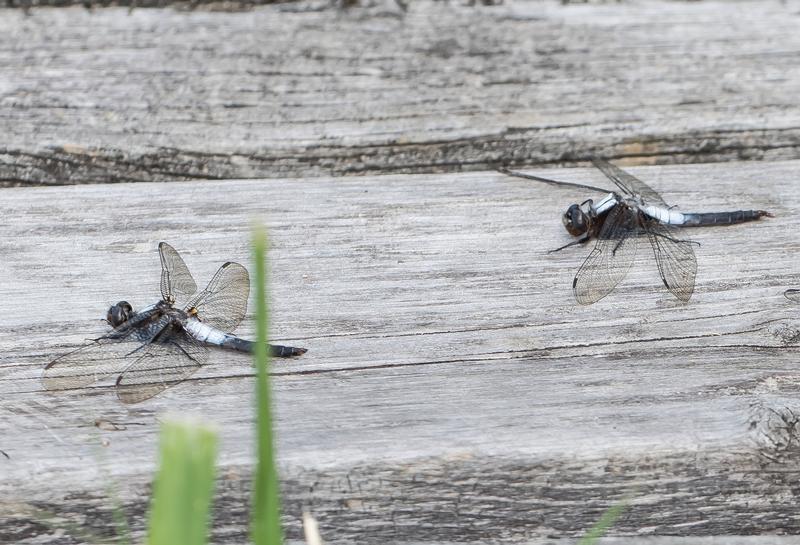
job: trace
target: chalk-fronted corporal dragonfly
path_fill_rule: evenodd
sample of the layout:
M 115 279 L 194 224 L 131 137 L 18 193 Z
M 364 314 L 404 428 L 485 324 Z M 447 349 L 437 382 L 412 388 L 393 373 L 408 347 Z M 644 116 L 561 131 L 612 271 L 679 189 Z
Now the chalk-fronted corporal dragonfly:
M 659 194 L 639 179 L 606 161 L 594 159 L 593 164 L 616 185 L 618 192 L 587 185 L 559 181 L 500 168 L 501 173 L 563 187 L 572 187 L 606 193 L 605 197 L 596 202 L 591 199 L 570 206 L 561 219 L 570 235 L 580 238 L 551 252 L 596 239 L 595 247 L 579 269 L 573 281 L 573 290 L 577 301 L 582 304 L 591 304 L 607 296 L 626 275 L 634 261 L 639 240 L 646 237 L 652 247 L 660 276 L 667 289 L 681 301 L 688 302 L 694 290 L 697 265 L 693 246 L 696 242 L 680 239 L 674 227 L 728 225 L 757 220 L 771 214 L 762 210 L 746 210 L 704 213 L 685 213 L 668 206 Z
M 250 285 L 248 270 L 238 263 L 228 262 L 220 267 L 204 290 L 198 292 L 196 283 L 178 252 L 167 243 L 161 242 L 159 246 L 161 265 L 161 300 L 155 304 L 135 312 L 127 301 L 120 301 L 109 309 L 106 319 L 114 329 L 109 333 L 72 352 L 57 358 L 46 366 L 42 382 L 48 390 L 63 390 L 86 386 L 106 376 L 117 374 L 116 388 L 119 399 L 126 403 L 141 402 L 186 379 L 209 359 L 209 345 L 250 353 L 254 350 L 254 343 L 229 334 L 240 324 L 246 314 Z M 305 353 L 306 349 L 287 346 L 269 345 L 271 355 L 279 357 L 292 357 Z

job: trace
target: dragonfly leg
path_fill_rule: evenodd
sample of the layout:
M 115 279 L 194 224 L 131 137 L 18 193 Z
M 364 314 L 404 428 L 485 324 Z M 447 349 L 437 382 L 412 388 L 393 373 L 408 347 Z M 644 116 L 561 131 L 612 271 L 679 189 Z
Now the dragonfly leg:
M 548 250 L 547 253 L 549 254 L 557 252 L 572 246 L 580 244 L 584 244 L 592 238 L 589 236 L 585 236 L 581 238 L 573 241 L 561 247 L 552 250 Z
M 126 353 L 126 358 L 136 353 L 144 350 L 154 343 L 161 342 L 164 337 L 172 330 L 169 322 L 159 329 L 148 339 L 142 339 L 142 344 L 127 354 Z

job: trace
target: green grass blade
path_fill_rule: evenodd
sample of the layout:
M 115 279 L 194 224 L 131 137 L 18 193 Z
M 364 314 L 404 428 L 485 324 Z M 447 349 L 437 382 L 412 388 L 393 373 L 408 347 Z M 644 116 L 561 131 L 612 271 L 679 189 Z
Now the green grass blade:
M 154 485 L 154 492 L 149 519 L 148 545 L 203 545 L 207 543 L 209 527 L 209 514 L 215 482 L 215 471 L 214 466 L 217 447 L 217 436 L 215 431 L 204 425 L 176 422 L 167 422 L 162 425 L 160 436 L 160 465 Z
M 598 521 L 586 534 L 578 543 L 578 545 L 594 545 L 608 530 L 617 520 L 627 506 L 628 500 L 623 500 L 606 510 Z
M 257 462 L 254 480 L 253 503 L 251 518 L 251 539 L 255 545 L 280 545 L 284 541 L 280 521 L 280 497 L 279 484 L 275 461 L 269 377 L 269 364 L 267 346 L 267 329 L 268 319 L 265 266 L 267 242 L 263 227 L 256 226 L 254 230 L 253 239 L 256 301 L 257 339 L 255 354 L 257 373 L 256 400 L 257 406 Z

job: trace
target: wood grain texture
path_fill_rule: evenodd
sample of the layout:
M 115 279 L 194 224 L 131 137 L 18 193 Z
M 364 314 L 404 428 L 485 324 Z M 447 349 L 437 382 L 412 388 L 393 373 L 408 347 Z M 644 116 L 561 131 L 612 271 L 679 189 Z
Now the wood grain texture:
M 311 176 L 376 173 L 470 171 L 501 165 L 568 163 L 599 155 L 641 163 L 800 158 L 800 71 L 794 68 L 800 45 L 797 8 L 791 1 L 595 3 L 563 6 L 555 2 L 508 1 L 498 6 L 465 6 L 455 2 L 412 2 L 405 13 L 391 1 L 349 10 L 319 9 L 327 3 L 262 6 L 245 13 L 180 12 L 171 10 L 67 9 L 4 10 L 0 19 L 0 63 L 4 68 L 0 88 L 0 181 L 7 185 Z
M 313 510 L 329 543 L 571 543 L 611 504 L 630 496 L 632 505 L 614 527 L 612 543 L 791 543 L 780 538 L 800 532 L 798 509 L 799 309 L 781 296 L 784 289 L 799 285 L 797 259 L 798 161 L 631 168 L 673 204 L 694 211 L 752 208 L 771 210 L 776 218 L 740 226 L 693 229 L 686 233 L 699 243 L 697 289 L 689 305 L 680 304 L 661 286 L 651 257 L 645 254 L 614 293 L 594 306 L 578 307 L 573 300 L 570 281 L 589 249 L 545 253 L 569 240 L 558 219 L 567 205 L 592 195 L 540 186 L 493 172 L 367 177 L 134 184 L 2 189 L 0 205 L 0 450 L 0 541 L 18 543 L 74 543 L 45 523 L 47 513 L 108 533 L 111 517 L 107 486 L 114 481 L 138 532 L 142 530 L 159 422 L 168 413 L 203 415 L 218 425 L 222 438 L 214 543 L 245 542 L 252 447 L 252 370 L 248 357 L 220 351 L 193 378 L 140 405 L 122 406 L 113 394 L 113 379 L 73 394 L 42 392 L 38 376 L 46 362 L 104 330 L 101 319 L 109 305 L 124 297 L 138 308 L 158 298 L 158 241 L 167 240 L 180 251 L 201 285 L 226 259 L 248 263 L 249 224 L 254 218 L 267 223 L 271 237 L 272 339 L 310 348 L 301 359 L 275 362 L 273 370 L 285 518 L 290 538 L 298 540 L 301 508 Z M 577 182 L 605 185 L 601 174 L 592 168 L 536 171 Z M 713 541 L 712 536 L 743 536 L 741 541 Z M 253 336 L 249 317 L 237 333 Z
M 152 8 L 171 8 L 181 10 L 192 10 L 197 9 L 213 11 L 245 11 L 255 6 L 276 3 L 276 0 L 0 0 L 0 8 L 13 8 L 22 9 L 27 15 L 31 14 L 33 10 L 43 8 L 60 8 L 78 6 L 87 9 L 101 9 L 109 7 L 125 7 L 129 9 Z

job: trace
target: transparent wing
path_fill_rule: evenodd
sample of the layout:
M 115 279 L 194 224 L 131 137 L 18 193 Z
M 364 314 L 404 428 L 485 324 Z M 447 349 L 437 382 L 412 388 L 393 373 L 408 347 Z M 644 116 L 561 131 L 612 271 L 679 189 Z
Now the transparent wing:
M 681 301 L 688 302 L 693 294 L 697 269 L 697 264 L 692 242 L 675 238 L 673 228 L 652 219 L 645 224 L 645 229 L 653 249 L 661 278 L 666 287 Z
M 601 230 L 594 248 L 579 269 L 573 281 L 573 290 L 577 301 L 581 304 L 593 304 L 609 294 L 625 276 L 635 260 L 639 234 L 636 224 L 635 212 L 625 205 L 617 205 L 608 214 Z
M 784 292 L 784 296 L 789 300 L 795 303 L 800 304 L 800 289 L 789 289 Z
M 88 385 L 104 377 L 122 372 L 138 358 L 144 345 L 169 323 L 169 318 L 165 316 L 148 315 L 137 317 L 129 323 L 125 323 L 106 335 L 91 341 L 87 344 L 50 362 L 45 368 L 42 379 L 43 387 L 48 390 L 62 390 L 78 388 Z
M 216 272 L 206 288 L 196 295 L 187 305 L 187 309 L 196 308 L 198 317 L 202 321 L 218 329 L 228 332 L 235 330 L 246 315 L 250 286 L 249 272 L 241 265 L 233 262 L 227 262 Z
M 555 186 L 580 188 L 581 189 L 586 189 L 603 193 L 608 193 L 607 189 L 597 187 L 584 184 L 580 184 L 571 182 L 565 182 L 546 178 L 530 174 L 513 171 L 506 168 L 498 168 L 497 171 L 506 175 L 524 179 L 532 180 Z
M 667 206 L 660 194 L 639 179 L 608 162 L 600 159 L 592 159 L 593 165 L 599 169 L 625 193 L 629 195 L 639 194 L 647 204 Z
M 50 390 L 64 390 L 84 387 L 104 377 L 121 372 L 136 359 L 136 351 L 142 347 L 142 343 L 134 339 L 114 340 L 103 337 L 58 358 L 47 365 L 44 371 L 42 382 L 45 389 Z
M 183 260 L 175 249 L 164 241 L 159 244 L 159 250 L 162 268 L 161 277 L 161 294 L 165 301 L 172 301 L 185 300 L 191 296 L 197 291 L 197 287 L 196 283 Z
M 140 353 L 134 362 L 118 377 L 116 385 L 118 398 L 124 403 L 128 404 L 141 402 L 186 379 L 207 362 L 209 354 L 208 348 L 181 330 L 165 340 L 148 344 Z

